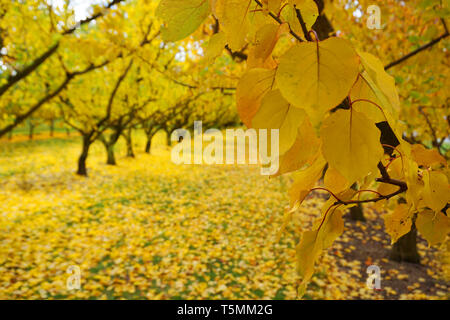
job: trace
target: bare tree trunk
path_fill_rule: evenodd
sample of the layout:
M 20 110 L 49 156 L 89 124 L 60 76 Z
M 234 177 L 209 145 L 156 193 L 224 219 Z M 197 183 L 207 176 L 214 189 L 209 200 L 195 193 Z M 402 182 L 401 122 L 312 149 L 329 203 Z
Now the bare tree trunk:
M 77 174 L 81 176 L 87 176 L 87 172 L 86 161 L 88 156 L 89 150 L 91 144 L 90 137 L 89 135 L 83 135 L 82 140 L 82 151 L 79 157 L 78 162 L 78 167 Z
M 127 151 L 127 157 L 131 157 L 134 158 L 135 156 L 133 148 L 132 139 L 132 128 L 129 128 L 129 129 L 125 131 L 123 135 L 126 141 Z
M 145 150 L 146 153 L 150 154 L 151 150 L 151 145 L 152 137 L 147 137 L 147 140 Z
M 354 206 L 350 208 L 350 215 L 352 220 L 357 221 L 366 221 L 365 216 L 364 218 L 363 208 L 362 204 L 358 204 L 357 206 Z M 357 184 L 356 183 L 351 186 L 351 187 L 353 190 L 357 190 L 358 188 Z
M 420 256 L 417 249 L 417 229 L 413 223 L 411 230 L 400 238 L 398 240 L 393 246 L 389 257 L 391 260 L 401 262 L 420 263 Z
M 361 204 L 358 204 L 358 205 L 351 208 L 350 207 L 350 211 L 351 219 L 357 221 L 366 221 L 366 220 L 363 213 L 363 209 Z
M 170 147 L 172 144 L 172 142 L 170 138 L 171 138 L 171 134 L 169 130 L 168 129 L 164 129 L 164 130 L 166 134 L 167 145 Z
M 108 144 L 107 146 L 106 144 L 107 154 L 107 164 L 110 165 L 116 165 L 115 155 L 114 150 L 114 144 Z
M 116 165 L 116 163 L 114 151 L 114 145 L 115 143 L 111 141 L 109 141 L 102 135 L 100 135 L 99 139 L 103 144 L 105 148 L 105 150 L 107 154 L 107 159 L 106 164 L 109 165 Z
M 154 134 L 151 130 L 150 132 L 146 132 L 147 140 L 145 148 L 145 152 L 149 154 L 151 153 L 152 139 L 154 135 Z
M 50 137 L 53 137 L 54 135 L 54 119 L 51 119 L 50 122 Z
M 29 122 L 29 132 L 28 137 L 29 135 L 29 140 L 33 140 L 34 134 L 35 125 L 30 121 Z
M 102 133 L 99 137 L 99 139 L 103 144 L 107 153 L 107 159 L 106 164 L 111 165 L 116 165 L 115 153 L 114 152 L 114 147 L 123 131 L 122 127 L 114 127 L 114 131 L 110 134 L 108 138 L 106 138 Z

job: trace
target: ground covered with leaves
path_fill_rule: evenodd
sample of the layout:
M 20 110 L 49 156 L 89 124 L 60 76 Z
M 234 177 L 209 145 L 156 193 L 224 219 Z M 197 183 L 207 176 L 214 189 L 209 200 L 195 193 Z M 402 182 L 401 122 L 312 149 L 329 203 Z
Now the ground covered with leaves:
M 319 214 L 324 199 L 322 194 L 313 193 L 293 218 L 278 242 L 277 234 L 282 224 L 290 181 L 288 177 L 272 179 L 260 175 L 257 167 L 246 166 L 176 165 L 170 161 L 170 151 L 162 144 L 162 138 L 157 136 L 151 156 L 137 151 L 137 158 L 124 158 L 124 145 L 117 146 L 118 166 L 105 166 L 105 155 L 101 144 L 94 145 L 88 161 L 89 177 L 85 179 L 74 174 L 80 144 L 79 137 L 44 139 L 30 142 L 24 141 L 0 142 L 0 299 L 78 299 L 296 299 L 295 247 L 298 239 L 296 229 L 307 229 Z M 321 258 L 304 299 L 448 299 L 449 282 L 445 280 L 445 258 L 440 251 L 427 248 L 426 243 L 419 241 L 422 265 L 400 264 L 387 260 L 390 240 L 383 230 L 382 212 L 365 207 L 367 222 L 354 222 L 345 214 L 346 231 Z M 366 288 L 366 267 L 371 264 L 380 265 L 382 272 L 382 290 L 376 291 Z M 69 266 L 79 266 L 81 271 L 81 290 L 68 290 L 66 286 Z M 141 150 L 143 143 L 138 135 L 136 143 Z

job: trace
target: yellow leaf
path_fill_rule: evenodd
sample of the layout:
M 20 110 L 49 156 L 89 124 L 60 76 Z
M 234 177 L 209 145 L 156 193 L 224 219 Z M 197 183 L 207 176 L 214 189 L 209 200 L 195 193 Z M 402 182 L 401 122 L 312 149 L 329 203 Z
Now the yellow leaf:
M 276 78 L 277 84 L 285 98 L 295 106 L 303 108 L 313 120 L 324 115 L 325 112 L 340 104 L 348 94 L 351 87 L 356 80 L 358 73 L 358 57 L 350 44 L 345 40 L 338 38 L 330 38 L 321 42 L 307 42 L 301 43 L 291 48 L 282 56 L 277 71 Z
M 364 71 L 361 73 L 360 78 L 370 89 L 372 91 L 373 95 L 368 94 L 368 99 L 378 104 L 382 108 L 384 117 L 399 140 L 402 136 L 401 134 L 402 130 L 398 126 L 397 120 L 400 107 L 399 97 L 395 86 L 395 82 L 394 78 L 387 74 L 381 61 L 373 55 L 364 52 L 359 54 Z M 375 94 L 376 100 L 371 100 Z M 362 102 L 358 102 L 357 106 Z M 373 119 L 376 121 L 380 119 Z M 356 87 L 359 84 L 355 84 Z
M 412 223 L 410 215 L 410 207 L 406 204 L 399 204 L 392 213 L 385 214 L 382 218 L 384 219 L 386 232 L 390 235 L 392 244 L 396 242 L 402 236 L 407 233 L 411 230 Z
M 282 155 L 292 147 L 296 139 L 298 129 L 306 115 L 302 109 L 296 108 L 291 105 L 283 98 L 279 90 L 269 91 L 262 100 L 261 105 L 254 117 L 252 121 L 252 127 L 259 129 L 279 129 L 279 154 Z
M 305 282 L 309 280 L 313 274 L 315 261 L 321 253 L 322 248 L 318 245 L 317 241 L 317 230 L 312 231 L 306 231 L 302 233 L 302 237 L 300 243 L 296 246 L 297 266 L 297 271 L 299 275 L 303 278 L 301 282 Z
M 161 0 L 156 11 L 156 15 L 164 21 L 165 25 L 161 30 L 162 38 L 166 41 L 177 41 L 185 38 L 197 30 L 197 29 L 209 15 L 211 12 L 209 1 L 205 0 Z
M 318 8 L 314 0 L 303 0 L 299 1 L 291 1 L 289 5 L 285 6 L 282 11 L 281 15 L 284 21 L 288 22 L 292 30 L 299 36 L 304 39 L 303 31 L 295 10 L 294 5 L 299 9 L 307 30 L 311 30 L 319 15 Z
M 276 63 L 274 62 L 271 56 L 273 50 L 280 36 L 284 33 L 290 31 L 287 24 L 278 25 L 280 24 L 266 24 L 257 31 L 253 44 L 249 51 L 247 62 L 248 68 L 263 67 L 272 68 L 276 67 Z
M 324 120 L 321 130 L 322 143 L 322 151 L 325 158 L 329 163 L 333 167 L 351 184 L 375 170 L 377 165 L 383 154 L 383 149 L 380 143 L 380 132 L 373 122 L 367 119 L 365 115 L 355 111 L 343 110 L 339 110 L 334 113 Z
M 268 7 L 269 11 L 273 12 L 273 13 L 277 14 L 280 8 L 282 0 L 268 0 Z
M 388 111 L 394 115 L 396 115 L 400 108 L 400 103 L 398 94 L 395 85 L 395 79 L 386 72 L 382 63 L 378 58 L 371 54 L 366 52 L 358 52 L 361 59 L 361 63 L 364 69 L 372 80 L 380 90 L 377 95 L 378 99 L 382 102 L 384 108 L 390 107 Z
M 297 136 L 295 141 L 291 148 L 283 155 L 279 158 L 279 169 L 275 176 L 294 171 L 301 168 L 306 164 L 312 164 L 315 159 L 320 155 L 320 139 L 316 135 L 314 129 L 306 115 L 303 121 L 297 132 Z
M 407 203 L 413 205 L 414 209 L 418 209 L 420 205 L 422 198 L 422 194 L 424 187 L 423 181 L 419 175 L 419 170 L 418 165 L 412 158 L 411 145 L 402 139 L 400 139 L 400 144 L 397 148 L 402 154 L 402 158 L 401 158 L 403 169 L 404 176 L 407 184 L 406 196 L 405 196 Z
M 222 52 L 226 44 L 226 37 L 224 33 L 220 32 L 215 34 L 210 38 L 208 45 L 206 49 L 205 59 L 207 63 L 213 63 L 216 58 L 221 55 Z
M 297 202 L 301 204 L 309 192 L 314 186 L 317 180 L 321 177 L 323 169 L 324 169 L 326 162 L 322 156 L 319 156 L 312 165 L 305 169 L 294 173 L 293 178 L 294 178 L 294 182 L 289 191 L 291 207 L 293 207 Z
M 426 149 L 423 145 L 419 144 L 414 144 L 412 147 L 411 152 L 414 159 L 418 164 L 424 166 L 429 167 L 435 164 L 441 164 L 445 166 L 446 162 L 445 158 L 441 156 L 437 150 L 433 149 Z
M 450 231 L 450 218 L 446 216 L 441 212 L 434 213 L 433 211 L 426 209 L 418 214 L 417 218 L 415 223 L 420 234 L 426 239 L 430 246 L 435 245 L 444 241 L 447 235 Z
M 250 12 L 250 6 L 253 0 L 215 0 L 214 9 L 214 13 L 217 19 L 219 20 L 221 28 L 227 36 L 227 42 L 232 50 L 237 51 L 243 47 L 245 43 L 245 38 L 249 29 L 248 13 Z
M 260 68 L 256 68 L 248 71 L 242 76 L 237 87 L 236 96 L 238 113 L 242 121 L 247 127 L 251 127 L 251 123 L 252 119 L 260 107 L 263 98 L 267 92 L 273 89 L 274 85 L 275 70 L 269 70 Z
M 300 243 L 296 246 L 297 266 L 297 273 L 302 277 L 302 281 L 300 285 L 299 295 L 303 294 L 308 280 L 312 277 L 314 269 L 314 265 L 322 250 L 330 247 L 337 237 L 338 237 L 343 233 L 344 227 L 344 223 L 342 217 L 342 211 L 337 207 L 333 207 L 333 200 L 329 200 L 323 207 L 322 217 L 315 222 L 314 230 L 303 232 Z
M 303 5 L 306 1 L 307 3 L 307 0 L 288 0 L 289 3 L 298 7 L 299 6 Z
M 316 220 L 314 224 L 317 229 L 320 227 L 317 240 L 320 241 L 320 245 L 321 249 L 326 249 L 330 247 L 336 238 L 337 238 L 343 233 L 344 229 L 344 222 L 342 218 L 343 213 L 338 206 L 334 207 L 329 210 L 328 209 L 332 206 L 336 199 L 332 198 L 324 205 L 323 211 L 324 210 L 328 210 L 328 212 L 324 211 L 322 217 Z M 324 216 L 326 213 L 326 217 Z
M 350 98 L 354 102 L 352 105 L 353 109 L 357 111 L 365 114 L 368 118 L 376 123 L 379 122 L 386 121 L 383 111 L 378 108 L 375 104 L 381 107 L 381 103 L 371 88 L 363 78 L 359 77 L 357 81 L 354 85 L 351 90 Z M 374 103 L 372 103 L 362 100 L 368 100 Z
M 300 205 L 298 203 L 293 207 L 285 210 L 282 221 L 282 225 L 277 233 L 276 238 L 276 242 L 279 242 L 282 234 L 285 230 L 292 217 L 293 212 L 294 212 L 298 209 Z
M 440 211 L 450 200 L 450 186 L 446 175 L 440 172 L 432 171 L 424 171 L 423 174 L 424 189 L 423 190 L 423 199 L 427 207 L 431 208 L 434 211 Z
M 331 191 L 336 194 L 344 191 L 350 187 L 350 184 L 347 179 L 340 174 L 334 167 L 329 166 L 325 174 L 324 181 L 324 183 L 325 187 Z

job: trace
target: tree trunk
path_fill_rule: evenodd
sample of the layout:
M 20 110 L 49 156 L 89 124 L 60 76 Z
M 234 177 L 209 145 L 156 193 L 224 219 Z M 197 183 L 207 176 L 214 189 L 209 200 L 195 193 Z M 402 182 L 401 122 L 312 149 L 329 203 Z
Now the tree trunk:
M 114 152 L 114 144 L 108 144 L 107 146 L 106 144 L 107 156 L 107 165 L 116 165 L 115 155 Z
M 89 150 L 91 144 L 89 136 L 83 135 L 82 151 L 79 157 L 77 174 L 81 176 L 87 176 L 87 174 L 86 161 L 88 156 Z
M 13 136 L 13 130 L 10 130 L 8 133 L 8 140 L 12 140 Z
M 420 263 L 420 256 L 417 250 L 417 229 L 413 223 L 411 230 L 400 238 L 398 240 L 393 246 L 390 255 L 390 260 L 401 262 Z
M 33 140 L 34 132 L 34 127 L 35 129 L 34 123 L 33 125 L 30 121 L 29 124 L 29 140 Z
M 166 134 L 167 144 L 170 147 L 172 144 L 172 142 L 170 138 L 171 138 L 171 134 L 169 130 L 167 129 L 164 130 Z
M 147 134 L 147 140 L 145 149 L 145 153 L 146 153 L 150 154 L 151 152 L 151 147 L 152 139 L 153 135 L 149 134 Z
M 132 129 L 130 128 L 124 133 L 124 137 L 126 141 L 127 151 L 127 157 L 131 157 L 134 158 L 135 156 L 133 148 L 132 139 Z
M 363 208 L 362 204 L 359 203 L 358 205 L 351 208 L 350 209 L 350 215 L 352 220 L 357 221 L 366 221 L 365 216 L 364 218 Z M 354 191 L 358 190 L 358 186 L 355 182 L 351 187 Z
M 50 120 L 50 137 L 53 137 L 54 135 L 54 119 Z
M 358 204 L 358 205 L 351 208 L 350 207 L 350 211 L 351 219 L 357 221 L 366 221 L 366 220 L 363 213 L 363 209 L 361 204 Z
M 109 137 L 109 139 L 104 136 L 103 134 L 99 136 L 99 139 L 103 144 L 105 148 L 107 155 L 107 159 L 106 164 L 109 165 L 116 165 L 115 153 L 114 152 L 114 147 L 123 131 L 121 130 L 117 130 L 112 133 Z
M 114 143 L 110 142 L 112 141 L 107 141 L 105 137 L 101 136 L 100 135 L 100 140 L 103 144 L 105 148 L 106 154 L 107 152 L 107 159 L 106 164 L 109 165 L 116 165 L 116 163 L 114 151 Z

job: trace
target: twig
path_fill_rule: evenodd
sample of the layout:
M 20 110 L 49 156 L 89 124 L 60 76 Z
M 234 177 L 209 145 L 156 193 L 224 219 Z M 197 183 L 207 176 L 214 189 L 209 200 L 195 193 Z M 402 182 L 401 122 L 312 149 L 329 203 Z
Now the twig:
M 291 29 L 289 25 L 290 33 L 290 34 L 300 42 L 304 42 L 304 40 Z M 278 16 L 271 12 L 269 12 L 269 14 L 274 20 L 280 24 L 283 24 L 283 22 Z M 263 4 L 258 0 L 254 0 L 258 6 L 263 7 Z
M 302 17 L 300 10 L 298 9 L 294 6 L 295 8 L 297 18 L 301 26 L 302 30 L 304 34 L 305 39 L 309 41 L 312 41 L 312 39 L 306 27 L 306 25 Z
M 344 204 L 342 205 L 356 204 L 376 202 L 383 200 L 387 200 L 397 195 L 407 191 L 407 184 L 403 181 L 392 179 L 389 175 L 386 169 L 380 161 L 378 164 L 378 168 L 383 178 L 377 178 L 376 181 L 379 182 L 394 185 L 400 188 L 396 191 L 387 195 L 381 195 L 375 198 L 363 200 L 352 200 L 346 201 L 339 199 L 335 197 L 337 201 L 333 205 Z

